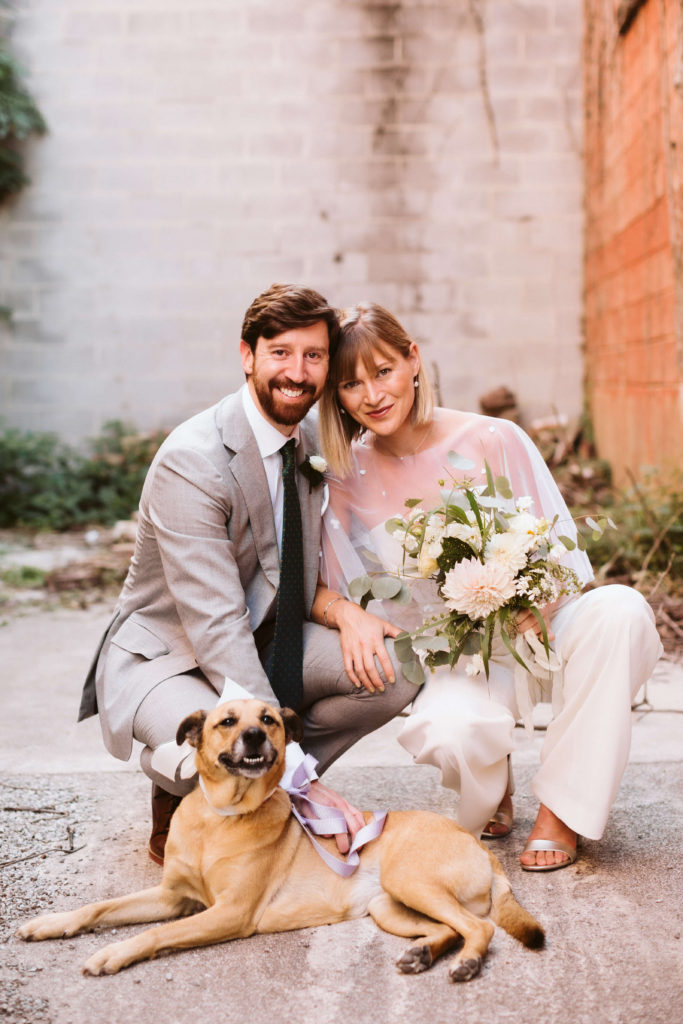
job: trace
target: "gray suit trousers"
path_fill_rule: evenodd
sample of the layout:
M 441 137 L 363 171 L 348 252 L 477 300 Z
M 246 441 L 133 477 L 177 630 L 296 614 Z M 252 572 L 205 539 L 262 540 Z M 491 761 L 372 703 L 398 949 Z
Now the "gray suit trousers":
M 302 706 L 296 709 L 304 725 L 303 749 L 318 760 L 318 775 L 322 773 L 359 739 L 392 719 L 414 699 L 419 690 L 404 678 L 393 652 L 393 641 L 386 641 L 395 668 L 396 682 L 385 686 L 384 692 L 371 693 L 353 686 L 344 669 L 338 632 L 313 623 L 304 623 L 304 692 Z M 195 710 L 213 708 L 217 702 L 216 690 L 198 670 L 171 677 L 157 684 L 141 702 L 134 719 L 134 737 L 145 745 L 141 755 L 141 765 L 146 774 L 163 788 L 181 796 L 193 789 L 194 780 L 176 780 L 173 784 L 150 767 L 152 753 L 159 745 L 174 740 L 179 723 Z M 248 679 L 238 679 L 239 684 L 249 690 Z M 259 654 L 264 661 L 269 651 L 267 646 Z

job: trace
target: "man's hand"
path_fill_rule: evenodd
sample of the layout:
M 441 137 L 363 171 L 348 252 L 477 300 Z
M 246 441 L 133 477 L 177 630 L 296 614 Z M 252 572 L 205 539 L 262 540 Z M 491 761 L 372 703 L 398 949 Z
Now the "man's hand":
M 396 682 L 394 668 L 384 642 L 386 637 L 394 638 L 402 632 L 400 628 L 364 610 L 359 606 L 348 600 L 335 602 L 330 611 L 330 624 L 338 628 L 344 665 L 350 680 L 358 689 L 362 686 L 372 694 L 377 690 L 384 691 L 385 684 L 377 665 L 378 661 L 386 680 L 390 683 Z
M 351 843 L 349 836 L 353 839 L 358 831 L 366 824 L 363 814 L 335 791 L 323 784 L 318 780 L 314 780 L 310 785 L 306 798 L 317 803 L 339 809 L 344 815 L 349 833 L 337 833 L 335 837 L 338 849 L 341 854 L 348 853 Z

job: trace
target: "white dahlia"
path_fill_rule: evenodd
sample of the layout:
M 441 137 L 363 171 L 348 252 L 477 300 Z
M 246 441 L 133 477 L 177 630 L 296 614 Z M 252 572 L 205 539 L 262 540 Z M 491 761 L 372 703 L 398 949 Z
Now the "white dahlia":
M 493 563 L 510 572 L 514 575 L 525 567 L 527 563 L 527 554 L 528 542 L 525 535 L 510 531 L 503 533 L 494 534 L 486 545 L 484 556 L 487 563 Z
M 452 610 L 467 615 L 472 621 L 484 618 L 501 607 L 516 594 L 513 574 L 495 563 L 482 563 L 475 559 L 469 559 L 459 563 L 447 573 L 441 589 L 446 605 Z

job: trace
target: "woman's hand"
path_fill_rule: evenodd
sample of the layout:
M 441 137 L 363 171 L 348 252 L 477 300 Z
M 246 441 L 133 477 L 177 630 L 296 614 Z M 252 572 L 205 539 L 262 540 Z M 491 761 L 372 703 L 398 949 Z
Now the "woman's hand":
M 364 687 L 369 692 L 384 691 L 386 682 L 395 683 L 394 668 L 384 642 L 387 637 L 394 638 L 402 632 L 400 628 L 364 610 L 359 606 L 348 600 L 337 601 L 331 608 L 328 617 L 329 625 L 337 628 L 340 633 L 340 642 L 345 669 L 352 683 L 358 688 Z
M 542 628 L 536 616 L 532 613 L 530 609 L 525 609 L 517 613 L 515 622 L 520 633 L 523 634 L 530 629 L 540 638 L 542 638 Z M 544 621 L 546 628 L 549 643 L 554 640 L 554 634 L 551 627 L 551 619 L 556 607 L 556 603 L 552 603 L 538 609 Z

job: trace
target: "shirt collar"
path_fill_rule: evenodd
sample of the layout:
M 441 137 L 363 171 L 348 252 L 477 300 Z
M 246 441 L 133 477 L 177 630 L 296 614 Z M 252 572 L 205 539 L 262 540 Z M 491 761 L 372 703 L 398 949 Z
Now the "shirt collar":
M 262 458 L 265 458 L 279 451 L 288 440 L 295 438 L 297 447 L 300 442 L 300 433 L 298 423 L 287 438 L 265 418 L 256 405 L 247 384 L 242 388 L 242 399 L 244 411 L 250 426 L 253 432 Z

